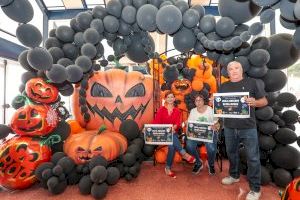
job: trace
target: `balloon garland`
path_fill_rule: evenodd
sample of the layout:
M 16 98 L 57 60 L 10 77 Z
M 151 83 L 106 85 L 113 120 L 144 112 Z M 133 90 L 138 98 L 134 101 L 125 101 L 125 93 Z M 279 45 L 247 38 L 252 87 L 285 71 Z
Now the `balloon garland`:
M 17 120 L 21 120 L 20 116 L 42 110 L 37 107 L 44 107 L 47 118 L 43 123 L 50 121 L 53 127 L 45 132 L 28 134 L 19 132 L 20 136 L 8 141 L 1 145 L 0 157 L 5 158 L 3 153 L 12 146 L 17 144 L 16 140 L 26 140 L 28 145 L 34 145 L 32 136 L 40 135 L 39 140 L 47 140 L 43 143 L 51 147 L 54 152 L 62 151 L 63 141 L 68 137 L 71 127 L 64 120 L 69 117 L 59 98 L 45 102 L 44 97 L 51 99 L 52 95 L 35 92 L 30 93 L 34 87 L 41 84 L 53 86 L 64 96 L 69 96 L 73 94 L 74 88 L 73 84 L 80 84 L 80 93 L 81 110 L 86 121 L 90 120 L 85 99 L 87 86 L 87 79 L 102 67 L 106 67 L 111 61 L 117 61 L 125 55 L 134 62 L 141 63 L 151 59 L 157 59 L 164 69 L 161 75 L 166 82 L 160 88 L 172 89 L 172 84 L 177 81 L 180 73 L 189 81 L 194 81 L 194 77 L 198 75 L 196 69 L 184 67 L 188 62 L 160 59 L 155 50 L 154 42 L 148 32 L 156 32 L 172 36 L 175 49 L 184 54 L 191 51 L 196 54 L 202 54 L 206 53 L 208 58 L 222 66 L 221 72 L 225 81 L 227 75 L 224 67 L 231 61 L 236 60 L 242 63 L 247 76 L 258 79 L 258 84 L 263 84 L 268 94 L 269 106 L 256 111 L 260 136 L 261 158 L 263 166 L 263 183 L 267 183 L 271 180 L 270 176 L 271 172 L 276 184 L 285 187 L 292 178 L 291 170 L 295 171 L 300 166 L 299 153 L 295 148 L 287 145 L 299 140 L 294 133 L 294 125 L 298 120 L 298 113 L 292 110 L 282 111 L 283 107 L 288 107 L 296 105 L 299 110 L 298 102 L 292 94 L 284 93 L 277 96 L 276 92 L 282 89 L 286 83 L 287 79 L 286 75 L 279 70 L 289 67 L 299 59 L 300 39 L 300 33 L 298 25 L 300 18 L 300 2 L 285 0 L 250 0 L 246 1 L 230 0 L 220 0 L 218 5 L 221 19 L 216 21 L 213 15 L 205 15 L 205 9 L 200 5 L 195 5 L 191 7 L 184 1 L 173 1 L 149 0 L 151 1 L 112 0 L 108 2 L 106 8 L 98 6 L 89 11 L 79 13 L 76 17 L 70 20 L 70 26 L 62 26 L 50 31 L 49 37 L 45 42 L 45 48 L 40 47 L 42 36 L 39 30 L 29 23 L 33 17 L 33 9 L 28 0 L 19 1 L 15 0 L 1 0 L 0 4 L 2 11 L 10 18 L 19 23 L 16 33 L 18 40 L 24 45 L 30 48 L 19 55 L 18 61 L 27 72 L 22 75 L 22 84 L 19 89 L 21 94 L 15 98 L 13 104 L 19 114 Z M 125 124 L 121 131 L 126 137 L 129 143 L 128 150 L 115 165 L 106 163 L 104 158 L 95 157 L 85 166 L 75 165 L 71 159 L 61 152 L 53 155 L 50 162 L 45 162 L 36 169 L 35 174 L 45 188 L 54 194 L 62 193 L 67 185 L 79 183 L 79 187 L 82 194 L 91 194 L 96 198 L 104 197 L 108 189 L 108 185 L 116 183 L 120 176 L 125 176 L 126 181 L 136 177 L 140 169 L 140 163 L 144 156 L 151 156 L 154 150 L 152 146 L 143 145 L 143 139 L 131 134 L 139 131 L 128 132 Z M 263 29 L 263 25 L 270 22 L 275 18 L 275 9 L 280 9 L 280 22 L 284 28 L 295 30 L 294 35 L 286 34 L 277 34 L 270 37 L 258 37 L 249 44 L 250 37 L 259 35 Z M 18 133 L 18 127 L 1 125 L 1 138 L 5 138 L 10 133 L 14 132 Z M 105 38 L 114 51 L 114 55 L 104 58 L 104 48 L 101 42 Z M 212 91 L 212 85 L 207 84 L 200 87 L 197 81 L 192 88 L 205 93 Z M 248 26 L 243 23 L 248 21 L 261 12 L 260 21 Z M 245 159 L 241 159 L 242 172 L 246 170 Z M 29 84 L 39 78 L 39 83 L 34 86 Z M 241 158 L 245 155 L 241 146 Z M 26 127 L 25 131 L 31 131 L 31 127 Z M 8 163 L 7 169 L 13 173 Z M 48 137 L 43 139 L 41 134 Z M 134 129 L 134 125 L 127 125 Z M 42 161 L 49 161 L 50 157 Z M 94 61 L 99 60 L 100 65 Z M 17 186 L 11 188 L 22 188 Z M 187 98 L 183 100 L 189 102 Z

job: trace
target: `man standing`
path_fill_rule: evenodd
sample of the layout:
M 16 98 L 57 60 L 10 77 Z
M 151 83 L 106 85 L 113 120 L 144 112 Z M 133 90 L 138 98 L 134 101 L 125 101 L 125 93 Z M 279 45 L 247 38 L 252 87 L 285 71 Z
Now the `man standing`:
M 238 62 L 234 61 L 227 64 L 227 69 L 230 81 L 223 83 L 219 90 L 220 93 L 235 92 L 249 92 L 249 97 L 246 101 L 250 107 L 250 118 L 245 118 L 241 119 L 235 118 L 224 118 L 224 130 L 226 149 L 230 164 L 229 171 L 229 176 L 222 179 L 222 184 L 230 185 L 239 181 L 239 145 L 241 141 L 244 145 L 246 150 L 248 171 L 247 170 L 247 175 L 250 191 L 247 195 L 246 200 L 259 200 L 261 194 L 260 190 L 261 176 L 261 170 L 258 140 L 255 116 L 255 107 L 262 107 L 267 106 L 268 102 L 265 96 L 267 92 L 256 83 L 255 79 L 243 77 L 243 70 L 242 65 Z

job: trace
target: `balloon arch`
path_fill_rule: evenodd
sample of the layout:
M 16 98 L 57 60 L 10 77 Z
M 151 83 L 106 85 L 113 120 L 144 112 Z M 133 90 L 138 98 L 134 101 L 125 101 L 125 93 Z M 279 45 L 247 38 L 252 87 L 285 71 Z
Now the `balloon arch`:
M 281 70 L 289 67 L 298 60 L 300 53 L 300 30 L 298 26 L 300 19 L 300 1 L 280 0 L 220 0 L 218 7 L 221 17 L 217 22 L 213 15 L 206 14 L 203 5 L 191 5 L 181 0 L 110 0 L 105 7 L 99 6 L 78 14 L 70 20 L 70 26 L 60 26 L 50 31 L 44 47 L 39 47 L 42 41 L 42 35 L 34 25 L 28 24 L 33 17 L 33 9 L 28 0 L 0 0 L 1 9 L 10 18 L 19 23 L 16 33 L 18 40 L 29 49 L 22 52 L 17 60 L 27 72 L 22 75 L 22 83 L 19 94 L 14 100 L 12 104 L 16 111 L 9 126 L 0 125 L 1 138 L 5 138 L 9 133 L 16 133 L 15 137 L 2 143 L 0 147 L 0 185 L 12 189 L 23 189 L 29 187 L 37 180 L 53 194 L 62 193 L 68 185 L 78 184 L 81 194 L 91 194 L 96 198 L 104 197 L 108 190 L 108 185 L 116 184 L 121 176 L 129 181 L 138 176 L 142 161 L 153 154 L 155 147 L 144 144 L 140 131 L 143 124 L 150 122 L 153 117 L 153 107 L 159 100 L 155 90 L 153 79 L 159 84 L 161 91 L 171 90 L 176 94 L 180 108 L 187 111 L 193 106 L 191 94 L 200 93 L 208 97 L 212 93 L 217 91 L 217 80 L 227 81 L 225 66 L 234 59 L 242 64 L 245 75 L 256 79 L 258 84 L 263 85 L 268 94 L 269 106 L 256 110 L 262 166 L 262 184 L 268 184 L 273 179 L 278 186 L 284 187 L 295 177 L 299 176 L 300 154 L 294 147 L 287 145 L 296 141 L 295 125 L 298 121 L 298 113 L 292 109 L 282 110 L 295 105 L 300 110 L 300 103 L 292 93 L 278 93 L 286 85 L 287 77 Z M 100 72 L 101 67 L 107 67 L 109 63 L 118 62 L 124 56 L 137 63 L 149 62 L 149 67 L 153 76 L 145 75 L 138 72 L 125 72 L 119 68 Z M 172 36 L 175 49 L 183 54 L 168 58 L 155 52 L 155 45 L 149 31 Z M 283 33 L 276 34 L 269 37 L 257 36 L 263 31 L 263 27 L 274 19 L 276 9 L 280 10 L 280 23 L 285 28 L 295 30 L 294 35 Z M 67 120 L 69 114 L 60 99 L 60 95 L 67 96 L 73 95 L 74 102 L 73 109 L 76 120 Z M 104 58 L 103 38 L 113 49 L 115 54 Z M 247 169 L 242 146 L 240 150 L 242 173 Z M 248 26 L 244 23 L 259 15 L 261 20 Z M 108 130 L 102 127 L 96 131 L 104 123 Z

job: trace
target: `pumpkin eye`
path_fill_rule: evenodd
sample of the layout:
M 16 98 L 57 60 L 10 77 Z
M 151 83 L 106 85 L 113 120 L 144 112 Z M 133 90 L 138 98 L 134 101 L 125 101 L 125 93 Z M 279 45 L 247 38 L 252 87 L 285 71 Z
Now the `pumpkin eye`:
M 97 147 L 94 151 L 102 151 L 102 147 L 100 146 L 101 147 Z
M 96 97 L 111 97 L 113 96 L 109 90 L 104 86 L 98 83 L 94 83 L 91 89 L 91 96 Z
M 46 88 L 45 91 L 47 92 L 51 92 L 51 89 L 50 88 Z
M 32 109 L 31 112 L 31 117 L 38 117 L 39 115 L 40 114 L 36 111 L 38 110 Z
M 86 150 L 81 147 L 78 147 L 77 150 L 79 152 L 84 152 Z
M 141 97 L 145 96 L 145 88 L 143 84 L 141 83 L 138 84 L 129 89 L 126 94 L 125 97 Z
M 18 119 L 26 119 L 26 113 L 24 112 L 20 112 L 18 116 Z
M 35 86 L 40 87 L 42 87 L 42 83 L 39 83 L 39 82 L 35 84 Z

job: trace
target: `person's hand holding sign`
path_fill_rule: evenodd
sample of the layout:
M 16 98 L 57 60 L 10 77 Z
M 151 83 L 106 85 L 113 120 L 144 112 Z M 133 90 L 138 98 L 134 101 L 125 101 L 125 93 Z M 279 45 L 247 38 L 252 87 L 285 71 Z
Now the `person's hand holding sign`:
M 252 107 L 256 107 L 256 99 L 252 97 L 246 97 L 245 100 L 248 105 Z

